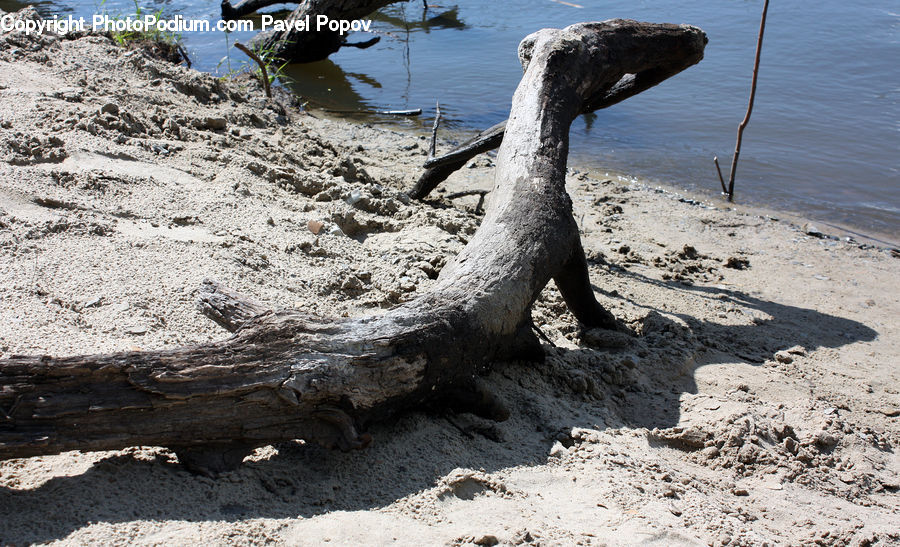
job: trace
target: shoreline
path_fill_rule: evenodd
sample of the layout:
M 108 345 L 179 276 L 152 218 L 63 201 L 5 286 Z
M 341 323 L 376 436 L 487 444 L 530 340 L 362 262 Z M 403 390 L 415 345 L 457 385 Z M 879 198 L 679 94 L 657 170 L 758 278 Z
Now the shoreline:
M 785 221 L 774 222 L 753 211 L 729 211 L 665 190 L 618 182 L 574 168 L 567 178 L 596 296 L 629 332 L 582 331 L 551 281 L 533 305 L 533 322 L 544 336 L 545 361 L 499 363 L 484 379 L 511 410 L 510 420 L 494 423 L 470 414 L 411 411 L 366 427 L 375 440 L 366 450 L 341 453 L 297 441 L 259 448 L 238 469 L 212 479 L 185 471 L 166 447 L 141 447 L 0 461 L 0 543 L 273 544 L 519 545 L 584 543 L 709 545 L 800 543 L 889 545 L 900 541 L 895 524 L 900 513 L 900 370 L 900 300 L 894 291 L 900 262 L 891 251 L 803 233 Z M 446 199 L 453 191 L 491 186 L 494 160 L 483 155 L 452 176 L 427 203 L 412 202 L 403 194 L 417 177 L 431 137 L 309 116 L 279 101 L 266 101 L 257 81 L 224 81 L 117 46 L 102 36 L 24 38 L 0 32 L 0 272 L 0 359 L 13 354 L 71 355 L 185 346 L 229 336 L 196 311 L 195 290 L 206 277 L 266 303 L 332 317 L 375 315 L 432 288 L 445 264 L 465 246 L 481 222 L 474 197 Z
M 607 173 L 606 176 L 614 176 L 624 182 L 639 185 L 651 191 L 660 189 L 678 198 L 692 201 L 724 211 L 730 211 L 770 218 L 787 224 L 798 231 L 805 233 L 805 227 L 808 226 L 823 234 L 819 237 L 844 240 L 849 236 L 854 242 L 864 246 L 871 246 L 884 251 L 894 251 L 900 249 L 900 240 L 890 240 L 892 234 L 869 231 L 859 231 L 862 229 L 849 225 L 833 223 L 807 216 L 802 212 L 775 208 L 753 203 L 730 203 L 721 196 L 700 191 L 690 191 L 673 182 L 644 180 L 630 175 L 612 175 Z M 601 170 L 588 171 L 599 173 Z
M 850 237 L 863 245 L 872 245 L 884 249 L 900 249 L 900 235 L 868 229 L 848 223 L 834 223 L 812 216 L 802 211 L 783 209 L 753 202 L 745 203 L 739 202 L 729 203 L 717 192 L 700 188 L 690 189 L 687 183 L 681 184 L 677 182 L 645 178 L 624 172 L 595 167 L 575 161 L 569 164 L 569 169 L 578 172 L 586 172 L 598 178 L 612 178 L 626 184 L 636 184 L 651 190 L 659 188 L 679 197 L 713 206 L 721 210 L 731 210 L 775 218 L 785 221 L 801 230 L 808 224 L 818 229 L 828 227 L 823 233 L 824 237 L 841 238 Z M 330 113 L 323 108 L 316 107 L 308 110 L 316 116 L 345 123 L 386 128 L 409 134 L 415 138 L 430 137 L 430 123 L 421 123 L 419 127 L 413 127 L 409 124 L 402 124 L 387 117 L 374 115 L 360 116 L 346 115 Z M 451 130 L 441 127 L 439 131 L 438 145 L 448 149 L 478 133 L 478 128 L 455 128 Z M 481 154 L 471 161 L 477 161 Z

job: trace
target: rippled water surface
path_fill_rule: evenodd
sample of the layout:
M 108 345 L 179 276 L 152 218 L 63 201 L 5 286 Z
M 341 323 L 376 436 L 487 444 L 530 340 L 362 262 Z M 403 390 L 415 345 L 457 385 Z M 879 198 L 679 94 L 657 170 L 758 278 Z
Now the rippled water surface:
M 460 1 L 427 9 L 418 0 L 391 6 L 375 16 L 374 30 L 382 42 L 367 50 L 345 48 L 324 62 L 287 68 L 294 90 L 315 105 L 339 109 L 424 108 L 422 119 L 395 123 L 430 126 L 436 100 L 440 101 L 447 128 L 476 131 L 506 118 L 511 96 L 521 74 L 515 51 L 520 38 L 540 28 L 619 17 L 658 22 L 688 23 L 704 28 L 710 39 L 703 62 L 652 90 L 573 124 L 572 163 L 617 172 L 711 194 L 719 189 L 711 157 L 718 155 L 725 170 L 729 165 L 736 129 L 745 112 L 762 1 L 678 2 L 671 1 L 571 0 L 581 8 L 550 0 Z M 900 91 L 900 6 L 888 0 L 803 2 L 774 0 L 770 5 L 754 112 L 745 134 L 736 185 L 739 200 L 798 212 L 827 223 L 841 224 L 900 241 L 900 109 L 897 102 Z M 183 37 L 198 69 L 223 73 L 239 67 L 246 59 L 228 46 L 236 40 L 248 40 L 251 34 L 210 33 L 187 33 Z M 45 13 L 69 13 L 86 16 L 102 10 L 114 15 L 134 12 L 133 2 L 52 1 L 36 4 Z M 218 19 L 219 3 L 189 0 L 142 3 L 145 8 L 196 18 Z M 11 0 L 0 0 L 0 8 L 8 10 L 21 6 Z

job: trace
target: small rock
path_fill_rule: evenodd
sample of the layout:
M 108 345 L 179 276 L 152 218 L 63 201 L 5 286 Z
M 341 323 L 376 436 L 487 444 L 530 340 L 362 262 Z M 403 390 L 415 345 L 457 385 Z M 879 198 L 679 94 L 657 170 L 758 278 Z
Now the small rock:
M 516 545 L 520 545 L 524 543 L 532 543 L 535 538 L 529 531 L 525 530 L 519 534 L 513 539 L 512 543 Z M 606 507 L 600 504 L 597 506 Z
M 789 348 L 785 351 L 793 355 L 805 356 L 807 353 L 806 349 L 802 346 L 796 345 Z
M 149 329 L 144 326 L 133 326 L 126 329 L 126 333 L 134 335 L 143 335 L 147 333 Z
M 838 444 L 840 440 L 839 436 L 829 432 L 825 431 L 820 431 L 815 437 L 815 444 L 821 447 L 826 448 L 834 447 Z
M 358 277 L 354 275 L 350 275 L 343 281 L 341 285 L 341 289 L 346 290 L 358 290 L 363 287 L 362 282 Z
M 618 252 L 621 254 L 628 254 L 631 250 L 630 246 L 626 245 L 623 245 L 619 247 Z
M 225 118 L 219 117 L 208 117 L 204 119 L 204 126 L 208 128 L 214 130 L 223 130 L 227 127 L 227 122 Z
M 684 245 L 682 251 L 678 253 L 681 258 L 691 259 L 695 259 L 699 257 L 699 253 L 697 251 L 693 246 L 689 245 Z
M 561 458 L 565 455 L 567 451 L 565 447 L 557 440 L 552 447 L 549 453 L 549 458 Z
M 494 546 L 499 544 L 499 540 L 496 536 L 489 534 L 485 534 L 473 542 L 477 545 L 484 546 Z
M 324 222 L 313 220 L 307 222 L 307 226 L 310 232 L 316 235 L 318 235 L 324 226 Z
M 114 103 L 105 103 L 100 109 L 100 113 L 106 113 L 117 116 L 120 113 L 119 106 Z
M 738 496 L 748 496 L 749 494 L 748 490 L 745 488 L 737 487 L 732 490 L 733 495 Z
M 775 358 L 778 362 L 788 364 L 793 362 L 793 356 L 787 351 L 779 351 L 775 353 Z
M 784 438 L 783 445 L 784 447 L 789 453 L 796 454 L 799 448 L 799 445 L 796 440 L 790 437 Z
M 412 280 L 412 279 L 406 276 L 404 276 L 399 279 L 399 287 L 402 291 L 407 292 L 413 292 L 416 288 L 416 284 Z
M 436 277 L 437 273 L 434 268 L 432 264 L 423 260 L 418 262 L 413 266 L 421 270 L 430 277 Z
M 748 443 L 742 446 L 738 453 L 737 458 L 739 462 L 746 464 L 753 464 L 758 460 L 761 451 L 756 445 Z
M 358 202 L 362 199 L 362 194 L 359 189 L 354 189 L 346 200 L 349 205 L 353 205 Z
M 103 298 L 101 296 L 97 296 L 87 301 L 83 306 L 84 308 L 99 307 L 102 303 Z
M 820 238 L 824 237 L 825 234 L 819 230 L 813 225 L 810 223 L 805 223 L 802 229 L 804 233 L 813 237 Z
M 563 431 L 556 435 L 556 440 L 560 442 L 564 447 L 569 448 L 575 445 L 575 441 L 573 437 L 572 437 L 570 432 Z
M 191 226 L 201 224 L 201 220 L 197 216 L 191 215 L 177 215 L 172 217 L 171 224 L 178 226 Z
M 729 257 L 726 261 L 724 265 L 725 267 L 734 269 L 743 270 L 749 268 L 750 264 L 748 259 L 739 257 Z

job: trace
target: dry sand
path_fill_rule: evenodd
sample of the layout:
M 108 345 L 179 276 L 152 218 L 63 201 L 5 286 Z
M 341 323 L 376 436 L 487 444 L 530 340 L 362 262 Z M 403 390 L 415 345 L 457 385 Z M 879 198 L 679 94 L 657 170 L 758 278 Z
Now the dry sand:
M 189 474 L 165 448 L 138 447 L 118 452 L 66 454 L 0 462 L 0 544 L 44 543 L 235 544 L 634 544 L 764 544 L 883 545 L 900 543 L 900 381 L 899 259 L 892 251 L 831 237 L 820 237 L 768 216 L 696 203 L 669 192 L 571 171 L 570 185 L 597 295 L 636 335 L 581 332 L 551 282 L 535 307 L 535 321 L 548 339 L 546 363 L 498 363 L 488 380 L 512 410 L 512 419 L 494 425 L 470 415 L 408 413 L 369 429 L 376 442 L 363 452 L 339 453 L 297 442 L 258 449 L 240 469 L 214 480 Z M 480 222 L 473 198 L 410 203 L 402 191 L 412 185 L 426 152 L 427 137 L 320 119 L 264 99 L 257 84 L 226 82 L 116 47 L 106 37 L 30 37 L 0 34 L 0 354 L 67 354 L 178 346 L 227 336 L 195 310 L 194 291 L 206 276 L 266 302 L 334 315 L 374 314 L 429 288 L 446 260 L 463 247 Z M 483 157 L 453 177 L 448 190 L 491 186 L 491 159 Z M 308 221 L 325 223 L 319 236 L 309 232 Z

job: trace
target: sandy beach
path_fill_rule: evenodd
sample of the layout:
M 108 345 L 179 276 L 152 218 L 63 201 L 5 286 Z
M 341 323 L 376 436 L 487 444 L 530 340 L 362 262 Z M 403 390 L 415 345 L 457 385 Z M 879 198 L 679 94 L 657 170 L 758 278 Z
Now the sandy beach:
M 546 362 L 498 362 L 486 380 L 511 410 L 511 419 L 496 424 L 469 414 L 409 412 L 370 427 L 371 447 L 345 453 L 297 442 L 258 448 L 239 469 L 211 478 L 190 473 L 163 447 L 135 447 L 115 452 L 67 453 L 0 462 L 0 545 L 60 544 L 517 545 L 900 545 L 900 297 L 900 253 L 765 212 L 706 204 L 670 191 L 569 168 L 568 182 L 596 295 L 631 332 L 582 331 L 551 281 L 534 306 L 535 326 L 543 333 Z M 276 307 L 296 308 L 331 317 L 374 315 L 431 288 L 447 261 L 464 247 L 482 219 L 477 197 L 446 199 L 454 191 L 492 188 L 493 159 L 481 155 L 423 203 L 405 195 L 420 173 L 431 137 L 355 124 L 301 111 L 287 95 L 268 101 L 256 81 L 219 79 L 155 58 L 142 49 L 123 49 L 104 36 L 0 34 L 0 359 L 19 354 L 68 355 L 175 347 L 225 338 L 229 334 L 196 311 L 196 290 L 207 277 Z

